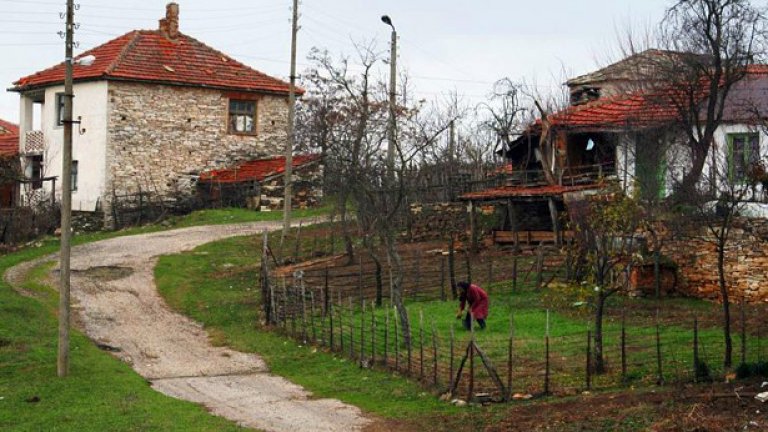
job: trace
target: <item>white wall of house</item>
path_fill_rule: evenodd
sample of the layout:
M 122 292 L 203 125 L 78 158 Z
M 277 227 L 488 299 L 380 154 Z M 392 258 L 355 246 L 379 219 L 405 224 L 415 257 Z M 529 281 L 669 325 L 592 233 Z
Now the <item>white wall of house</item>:
M 104 188 L 106 173 L 106 147 L 108 104 L 107 94 L 108 86 L 107 81 L 98 81 L 74 84 L 73 118 L 77 121 L 79 116 L 81 123 L 73 125 L 73 145 L 72 160 L 78 162 L 77 190 L 73 190 L 72 201 L 73 210 L 94 211 Z M 44 177 L 58 176 L 55 192 L 58 199 L 61 195 L 63 134 L 63 126 L 57 124 L 56 94 L 65 92 L 63 85 L 46 88 L 41 113 L 40 128 L 45 138 L 45 146 L 43 154 Z M 22 94 L 21 101 L 21 133 L 24 137 L 26 132 L 33 130 L 34 118 L 31 100 Z M 51 194 L 50 183 L 45 183 L 46 193 Z
M 713 178 L 720 190 L 728 190 L 724 183 L 728 179 L 729 159 L 729 135 L 755 133 L 759 135 L 760 159 L 764 161 L 768 160 L 768 135 L 763 128 L 745 124 L 728 124 L 720 126 L 715 134 L 715 149 L 710 151 L 702 173 L 701 190 L 707 190 Z M 632 190 L 635 184 L 636 166 L 635 156 L 638 143 L 632 134 L 623 134 L 616 151 L 617 169 L 617 175 L 624 190 L 628 192 Z M 686 145 L 671 145 L 667 152 L 666 160 L 667 160 L 665 184 L 665 192 L 667 196 L 673 192 L 676 184 L 680 182 L 686 172 L 690 169 L 691 163 L 690 155 Z M 763 190 L 759 185 L 755 190 L 757 196 L 748 198 L 759 198 Z

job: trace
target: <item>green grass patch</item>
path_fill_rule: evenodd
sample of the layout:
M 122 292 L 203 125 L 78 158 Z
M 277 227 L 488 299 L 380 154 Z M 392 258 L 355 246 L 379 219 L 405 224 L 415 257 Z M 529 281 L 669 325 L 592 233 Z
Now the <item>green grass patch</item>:
M 161 395 L 150 388 L 147 382 L 127 365 L 97 348 L 89 339 L 79 332 L 73 330 L 71 340 L 71 374 L 65 378 L 56 377 L 57 325 L 55 313 L 58 296 L 41 282 L 51 266 L 42 266 L 35 270 L 23 288 L 35 294 L 35 298 L 22 297 L 10 288 L 6 282 L 0 282 L 0 382 L 0 430 L 25 431 L 51 430 L 72 431 L 146 431 L 150 430 L 207 431 L 242 430 L 230 422 L 210 415 L 200 406 Z M 54 242 L 44 241 L 43 246 L 28 249 L 18 253 L 0 257 L 0 273 L 18 263 L 54 252 L 57 246 Z

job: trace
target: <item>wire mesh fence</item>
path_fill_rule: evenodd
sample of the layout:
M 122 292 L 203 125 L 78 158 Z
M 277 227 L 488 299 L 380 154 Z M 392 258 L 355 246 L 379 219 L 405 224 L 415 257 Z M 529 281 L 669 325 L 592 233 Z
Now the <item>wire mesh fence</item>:
M 505 401 L 517 396 L 546 394 L 565 395 L 595 389 L 721 379 L 726 372 L 723 366 L 724 347 L 719 305 L 699 306 L 690 310 L 645 308 L 618 310 L 605 318 L 601 347 L 596 346 L 591 317 L 560 311 L 548 304 L 526 305 L 532 298 L 539 298 L 543 286 L 566 273 L 567 260 L 550 249 L 542 248 L 520 253 L 498 251 L 474 257 L 457 250 L 450 254 L 441 250 L 403 252 L 403 295 L 406 301 L 407 332 L 392 302 L 392 276 L 389 266 L 361 258 L 349 265 L 320 265 L 304 267 L 293 272 L 262 270 L 268 277 L 262 279 L 265 313 L 278 330 L 305 343 L 320 346 L 357 362 L 361 368 L 380 368 L 400 373 L 439 393 L 467 399 Z M 484 286 L 493 302 L 488 330 L 465 331 L 458 321 L 452 321 L 455 295 L 452 288 L 457 280 L 469 280 Z M 735 363 L 760 363 L 764 357 L 761 323 L 745 317 L 734 328 Z M 602 371 L 597 364 L 598 351 L 602 352 Z

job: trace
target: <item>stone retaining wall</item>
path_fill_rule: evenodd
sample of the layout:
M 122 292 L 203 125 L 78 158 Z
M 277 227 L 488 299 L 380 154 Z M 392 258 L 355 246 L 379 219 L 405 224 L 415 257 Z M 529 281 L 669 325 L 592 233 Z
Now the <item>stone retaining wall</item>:
M 735 221 L 727 246 L 725 263 L 726 281 L 734 301 L 744 298 L 749 302 L 768 302 L 768 219 L 750 219 L 740 218 Z M 662 248 L 663 253 L 672 259 L 678 266 L 679 283 L 678 290 L 684 294 L 696 297 L 714 300 L 720 300 L 717 264 L 717 252 L 715 244 L 711 242 L 704 227 L 688 227 L 692 230 L 678 239 L 667 240 Z

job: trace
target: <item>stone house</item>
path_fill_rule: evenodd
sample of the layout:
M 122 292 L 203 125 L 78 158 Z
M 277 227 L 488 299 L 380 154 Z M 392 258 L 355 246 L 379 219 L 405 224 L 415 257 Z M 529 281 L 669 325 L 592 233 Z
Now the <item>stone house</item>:
M 194 194 L 196 178 L 201 172 L 228 166 L 241 161 L 282 154 L 287 137 L 287 125 L 289 84 L 253 69 L 179 31 L 179 6 L 170 2 L 158 29 L 132 31 L 85 52 L 75 58 L 73 116 L 76 122 L 73 143 L 72 189 L 74 211 L 103 212 L 108 226 L 111 202 L 116 198 L 148 193 L 161 197 L 176 197 Z M 27 176 L 60 177 L 61 165 L 64 63 L 19 79 L 10 90 L 20 93 L 20 151 Z M 39 121 L 33 117 L 39 112 Z

